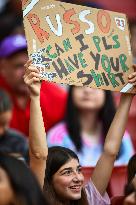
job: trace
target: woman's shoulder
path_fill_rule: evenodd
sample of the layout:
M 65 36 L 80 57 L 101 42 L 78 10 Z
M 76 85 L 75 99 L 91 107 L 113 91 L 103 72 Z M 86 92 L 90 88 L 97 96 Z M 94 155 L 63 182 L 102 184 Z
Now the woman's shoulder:
M 134 153 L 134 148 L 131 138 L 130 134 L 126 131 L 125 131 L 122 141 L 121 148 L 120 146 L 119 156 L 115 163 L 115 166 L 123 165 L 128 164 L 128 162 L 130 158 Z
M 66 124 L 65 121 L 62 121 L 58 123 L 50 129 L 49 130 L 47 133 L 47 135 L 55 134 L 56 133 L 60 133 L 67 132 Z
M 110 199 L 107 193 L 105 192 L 106 193 L 102 196 L 98 191 L 92 181 L 93 180 L 89 180 L 89 181 L 85 186 L 85 190 L 86 192 L 89 205 L 101 205 L 99 204 L 104 205 L 110 205 L 111 203 L 110 204 Z

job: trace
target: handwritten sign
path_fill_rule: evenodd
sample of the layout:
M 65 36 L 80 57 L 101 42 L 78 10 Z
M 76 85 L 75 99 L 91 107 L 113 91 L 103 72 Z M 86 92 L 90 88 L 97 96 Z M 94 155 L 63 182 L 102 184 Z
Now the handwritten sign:
M 132 58 L 128 27 L 126 16 L 120 13 L 77 5 L 51 0 L 23 0 L 23 12 L 25 29 L 28 46 L 28 50 L 29 56 L 33 59 L 33 63 L 40 68 L 41 78 L 49 81 L 63 83 L 72 84 L 82 86 L 86 85 L 95 88 L 105 89 L 123 92 L 132 92 L 133 86 L 127 83 L 128 81 L 128 75 L 133 72 L 132 63 Z

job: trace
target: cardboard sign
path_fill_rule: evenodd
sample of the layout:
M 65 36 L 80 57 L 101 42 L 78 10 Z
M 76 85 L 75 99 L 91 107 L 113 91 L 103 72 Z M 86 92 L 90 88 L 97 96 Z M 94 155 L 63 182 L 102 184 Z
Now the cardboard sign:
M 25 29 L 28 46 L 29 57 L 33 59 L 33 63 L 40 68 L 41 78 L 54 82 L 72 84 L 80 86 L 85 86 L 123 92 L 132 92 L 133 86 L 127 83 L 128 81 L 128 75 L 133 72 L 132 63 L 132 58 L 127 21 L 126 17 L 124 14 L 72 4 L 51 0 L 23 0 L 23 12 Z

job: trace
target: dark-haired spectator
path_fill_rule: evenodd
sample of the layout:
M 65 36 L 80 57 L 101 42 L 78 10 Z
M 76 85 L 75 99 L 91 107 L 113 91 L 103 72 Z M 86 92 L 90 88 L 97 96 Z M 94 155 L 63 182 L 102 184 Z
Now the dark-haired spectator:
M 85 187 L 83 186 L 84 178 L 81 171 L 81 166 L 78 158 L 76 154 L 70 149 L 58 146 L 48 149 L 45 136 L 45 132 L 41 109 L 40 106 L 40 87 L 41 87 L 39 71 L 38 69 L 31 65 L 31 60 L 26 65 L 26 67 L 24 79 L 29 88 L 30 92 L 31 103 L 30 116 L 30 129 L 29 136 L 31 140 L 30 156 L 31 167 L 34 172 L 39 180 L 39 181 L 42 186 L 44 182 L 44 193 L 49 199 L 53 204 L 57 204 L 64 205 L 68 204 L 95 205 L 109 205 L 110 201 L 108 197 L 105 192 L 111 175 L 116 157 L 117 156 L 125 128 L 126 123 L 130 107 L 133 97 L 131 94 L 122 94 L 120 104 L 114 118 L 110 128 L 107 135 L 104 146 L 104 150 L 100 157 L 94 170 L 91 179 Z M 135 83 L 135 79 L 136 73 L 133 73 L 133 75 L 129 77 L 129 83 Z
M 28 161 L 28 142 L 25 136 L 21 133 L 13 129 L 9 128 L 10 120 L 11 122 L 12 112 L 12 104 L 10 99 L 7 93 L 0 89 L 0 151 L 4 153 L 9 153 L 7 154 L 13 155 L 18 158 Z
M 0 153 L 0 205 L 49 205 L 49 203 L 45 199 L 42 193 L 42 191 L 35 177 L 29 168 L 22 162 L 11 156 L 5 155 L 7 154 Z
M 28 59 L 27 50 L 27 46 L 25 37 L 21 35 L 12 35 L 4 39 L 0 45 L 0 56 L 1 60 L 0 77 L 0 87 L 7 91 L 10 95 L 13 102 L 13 113 L 11 121 L 10 126 L 22 132 L 28 136 L 29 117 L 30 113 L 30 103 L 28 91 L 27 87 L 24 82 L 23 78 L 24 72 L 24 65 Z M 67 94 L 65 90 L 57 85 L 52 83 L 46 82 L 44 81 L 42 85 L 41 94 L 41 104 L 45 126 L 47 131 L 51 127 L 57 122 L 63 118 L 64 114 L 65 107 Z
M 87 87 L 81 87 L 71 86 L 69 91 L 66 112 L 66 117 L 65 121 L 59 123 L 52 128 L 50 130 L 47 135 L 47 141 L 49 147 L 56 146 L 61 146 L 66 147 L 73 150 L 78 156 L 80 160 L 81 166 L 95 166 L 103 150 L 103 145 L 108 131 L 116 111 L 112 95 L 110 91 L 105 91 L 98 89 L 94 89 Z M 134 151 L 130 136 L 127 132 L 125 132 L 120 149 L 115 165 L 120 165 L 128 163 L 130 157 L 133 155 Z
M 136 154 L 134 154 L 130 159 L 128 163 L 127 170 L 127 184 L 130 184 L 136 175 Z

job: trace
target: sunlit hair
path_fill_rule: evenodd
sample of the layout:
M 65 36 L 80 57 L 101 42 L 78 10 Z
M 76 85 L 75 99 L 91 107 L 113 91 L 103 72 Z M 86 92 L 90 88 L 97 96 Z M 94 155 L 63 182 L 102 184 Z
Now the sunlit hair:
M 51 203 L 51 204 L 56 205 L 63 204 L 59 201 L 62 199 L 59 199 L 56 193 L 55 193 L 52 181 L 53 176 L 61 167 L 62 166 L 72 159 L 76 159 L 79 163 L 79 160 L 76 154 L 71 150 L 67 148 L 58 146 L 53 147 L 49 148 L 47 161 L 46 166 L 45 176 L 44 187 L 44 193 L 45 197 L 49 197 L 48 198 Z M 81 199 L 73 201 L 70 202 L 70 205 L 88 205 L 88 204 L 85 191 L 83 190 L 82 189 L 81 198 Z

